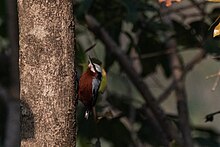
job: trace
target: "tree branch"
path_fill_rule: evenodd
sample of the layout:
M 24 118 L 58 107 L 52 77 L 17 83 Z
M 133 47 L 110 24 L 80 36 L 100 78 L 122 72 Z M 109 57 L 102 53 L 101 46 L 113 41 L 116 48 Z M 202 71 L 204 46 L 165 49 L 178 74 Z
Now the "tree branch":
M 207 53 L 203 50 L 205 49 L 200 49 L 199 53 L 194 56 L 191 61 L 188 62 L 185 67 L 182 74 L 180 79 L 178 80 L 181 80 L 185 78 L 186 74 L 194 68 L 194 66 L 200 62 L 205 58 L 206 54 Z M 163 93 L 157 98 L 158 102 L 158 103 L 162 103 L 171 93 L 174 89 L 175 91 L 176 86 L 176 82 L 173 80 L 171 83 Z
M 118 62 L 130 79 L 135 86 L 141 94 L 148 105 L 149 107 L 156 119 L 155 120 L 157 121 L 161 128 L 166 134 L 167 138 L 163 138 L 170 141 L 174 140 L 179 144 L 181 144 L 179 139 L 178 136 L 179 136 L 175 129 L 167 118 L 163 111 L 162 110 L 158 105 L 154 97 L 150 91 L 148 87 L 137 73 L 132 66 L 132 65 L 128 58 L 117 45 L 105 30 L 104 28 L 101 28 L 99 23 L 92 16 L 88 15 L 85 17 L 88 27 L 105 45 L 107 50 L 112 53 L 112 54 Z
M 180 128 L 183 138 L 184 142 L 184 146 L 191 147 L 193 147 L 193 144 L 191 135 L 191 131 L 189 123 L 189 114 L 187 104 L 187 97 L 185 89 L 185 81 L 182 75 L 183 75 L 183 68 L 181 64 L 178 56 L 176 51 L 176 47 L 177 47 L 175 39 L 171 39 L 168 43 L 167 45 L 169 50 L 173 53 L 169 55 L 170 59 L 170 63 L 174 80 L 176 86 L 175 91 L 177 103 L 177 108 L 179 116 L 179 124 Z

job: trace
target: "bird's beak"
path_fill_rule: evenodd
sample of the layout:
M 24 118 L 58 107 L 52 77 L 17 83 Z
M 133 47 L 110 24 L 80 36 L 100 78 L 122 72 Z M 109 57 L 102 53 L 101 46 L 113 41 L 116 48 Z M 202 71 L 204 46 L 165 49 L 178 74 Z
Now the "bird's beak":
M 89 59 L 89 63 L 93 64 L 91 60 L 91 57 L 89 56 L 88 55 Z

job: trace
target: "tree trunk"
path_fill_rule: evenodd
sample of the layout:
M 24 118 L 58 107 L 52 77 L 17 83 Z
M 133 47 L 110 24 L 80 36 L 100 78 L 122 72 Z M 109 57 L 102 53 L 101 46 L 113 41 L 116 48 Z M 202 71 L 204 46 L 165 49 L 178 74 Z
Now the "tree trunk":
M 35 146 L 33 147 L 55 146 L 66 147 L 75 146 L 76 135 L 75 106 L 76 102 L 75 95 L 75 86 L 74 49 L 74 29 L 73 6 L 73 0 L 60 0 L 48 1 L 30 0 L 28 1 L 18 0 L 18 5 L 20 38 L 19 43 L 20 47 L 19 54 L 20 84 L 20 97 L 22 102 L 21 113 L 21 137 L 22 139 L 21 146 Z

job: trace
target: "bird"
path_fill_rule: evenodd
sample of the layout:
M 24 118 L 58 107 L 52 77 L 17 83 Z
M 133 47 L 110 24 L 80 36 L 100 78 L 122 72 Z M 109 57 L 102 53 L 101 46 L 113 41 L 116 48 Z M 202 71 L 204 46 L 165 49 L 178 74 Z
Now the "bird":
M 84 105 L 86 109 L 84 117 L 87 119 L 88 119 L 93 107 L 95 106 L 97 99 L 102 79 L 102 73 L 101 62 L 95 59 L 96 58 L 90 58 L 89 56 L 89 63 L 87 69 L 82 75 L 79 80 L 78 95 L 79 99 Z

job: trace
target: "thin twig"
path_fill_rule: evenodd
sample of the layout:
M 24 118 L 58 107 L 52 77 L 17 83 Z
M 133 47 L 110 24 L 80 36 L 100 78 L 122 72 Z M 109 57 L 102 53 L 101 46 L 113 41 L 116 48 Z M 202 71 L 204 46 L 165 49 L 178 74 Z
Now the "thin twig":
M 205 116 L 205 120 L 206 118 L 205 122 L 213 121 L 214 120 L 214 116 L 217 114 L 220 114 L 220 111 L 216 111 L 218 112 L 211 113 Z
M 206 79 L 211 79 L 209 78 L 217 77 L 212 88 L 212 91 L 216 91 L 215 90 L 218 85 L 220 78 L 220 68 L 218 72 L 218 73 L 207 76 Z
M 96 43 L 92 45 L 92 46 L 85 50 L 85 52 L 87 52 L 94 48 L 96 45 Z
M 212 91 L 216 91 L 215 90 L 218 85 L 220 77 L 218 75 L 216 79 L 216 80 L 212 88 Z

